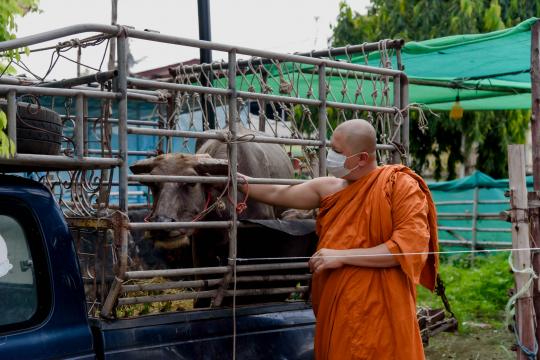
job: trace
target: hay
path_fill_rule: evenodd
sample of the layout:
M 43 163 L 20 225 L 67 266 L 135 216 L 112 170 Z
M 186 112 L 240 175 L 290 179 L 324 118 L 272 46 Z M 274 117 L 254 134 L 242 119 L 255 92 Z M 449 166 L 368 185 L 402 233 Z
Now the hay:
M 184 300 L 167 301 L 136 304 L 125 305 L 117 306 L 115 309 L 116 318 L 125 318 L 134 317 L 151 314 L 170 312 L 194 310 L 194 299 L 186 299 Z M 165 289 L 167 290 L 147 291 L 138 291 L 128 292 L 123 294 L 124 297 L 134 297 L 169 294 L 177 294 L 194 290 L 190 289 Z M 130 280 L 126 281 L 125 285 L 140 284 L 154 284 L 167 282 L 168 280 L 162 277 L 154 277 L 156 278 L 141 280 Z

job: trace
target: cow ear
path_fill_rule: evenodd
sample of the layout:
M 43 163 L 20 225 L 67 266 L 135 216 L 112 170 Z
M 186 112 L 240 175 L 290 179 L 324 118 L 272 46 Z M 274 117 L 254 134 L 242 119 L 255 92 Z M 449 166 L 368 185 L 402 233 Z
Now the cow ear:
M 157 158 L 149 158 L 147 159 L 139 160 L 130 166 L 130 170 L 135 174 L 139 174 L 150 173 L 154 167 L 155 165 L 155 159 Z
M 198 157 L 194 168 L 198 173 L 202 175 L 206 174 L 215 175 L 228 175 L 228 161 L 224 159 L 219 159 L 202 157 Z

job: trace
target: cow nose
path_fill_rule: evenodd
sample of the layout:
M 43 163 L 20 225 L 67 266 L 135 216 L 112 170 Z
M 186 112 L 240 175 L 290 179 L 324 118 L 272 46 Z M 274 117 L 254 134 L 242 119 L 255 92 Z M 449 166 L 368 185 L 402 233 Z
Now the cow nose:
M 175 219 L 166 216 L 158 215 L 156 216 L 154 216 L 149 219 L 152 222 L 175 222 Z

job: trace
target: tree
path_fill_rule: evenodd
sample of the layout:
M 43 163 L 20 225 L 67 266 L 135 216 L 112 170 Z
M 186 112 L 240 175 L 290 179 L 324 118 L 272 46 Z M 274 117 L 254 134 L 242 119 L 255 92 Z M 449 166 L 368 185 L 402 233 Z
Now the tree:
M 18 16 L 23 16 L 30 12 L 34 12 L 38 11 L 38 4 L 39 0 L 1 0 L 0 5 L 0 41 L 4 41 L 14 39 L 17 26 L 15 21 Z M 6 114 L 0 109 L 0 157 L 6 157 L 12 155 L 15 149 L 13 142 L 6 134 L 7 120 Z M 12 61 L 20 59 L 19 48 L 1 53 L 0 64 L 0 74 L 13 73 L 14 69 L 10 66 Z
M 418 41 L 451 35 L 488 32 L 511 27 L 537 14 L 540 9 L 540 0 L 462 0 L 458 1 L 446 0 L 372 0 L 366 16 L 355 12 L 344 2 L 340 2 L 340 10 L 332 37 L 333 46 L 343 46 L 347 44 L 369 42 L 387 38 L 399 38 Z M 482 112 L 466 112 L 460 121 L 449 119 L 448 113 L 439 113 L 439 117 L 429 116 L 429 130 L 424 134 L 416 127 L 411 125 L 411 154 L 413 158 L 413 168 L 418 172 L 422 172 L 430 156 L 435 158 L 435 177 L 440 180 L 446 161 L 447 179 L 456 177 L 455 165 L 463 161 L 475 147 L 478 154 L 477 169 L 496 177 L 507 177 L 507 166 L 506 145 L 510 143 L 524 143 L 530 115 L 529 111 L 484 111 Z M 411 122 L 416 121 L 416 113 L 411 113 Z

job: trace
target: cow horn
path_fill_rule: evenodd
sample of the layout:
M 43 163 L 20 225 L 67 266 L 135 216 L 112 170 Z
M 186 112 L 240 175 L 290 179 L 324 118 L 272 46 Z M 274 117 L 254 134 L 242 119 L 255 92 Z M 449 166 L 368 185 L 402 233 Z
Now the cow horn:
M 155 157 L 154 157 L 146 159 L 140 160 L 136 162 L 130 166 L 130 170 L 135 174 L 142 174 L 151 172 L 155 165 Z
M 217 159 L 213 158 L 197 157 L 197 161 L 194 167 L 196 171 L 200 174 L 223 175 L 228 175 L 228 161 L 225 159 Z

